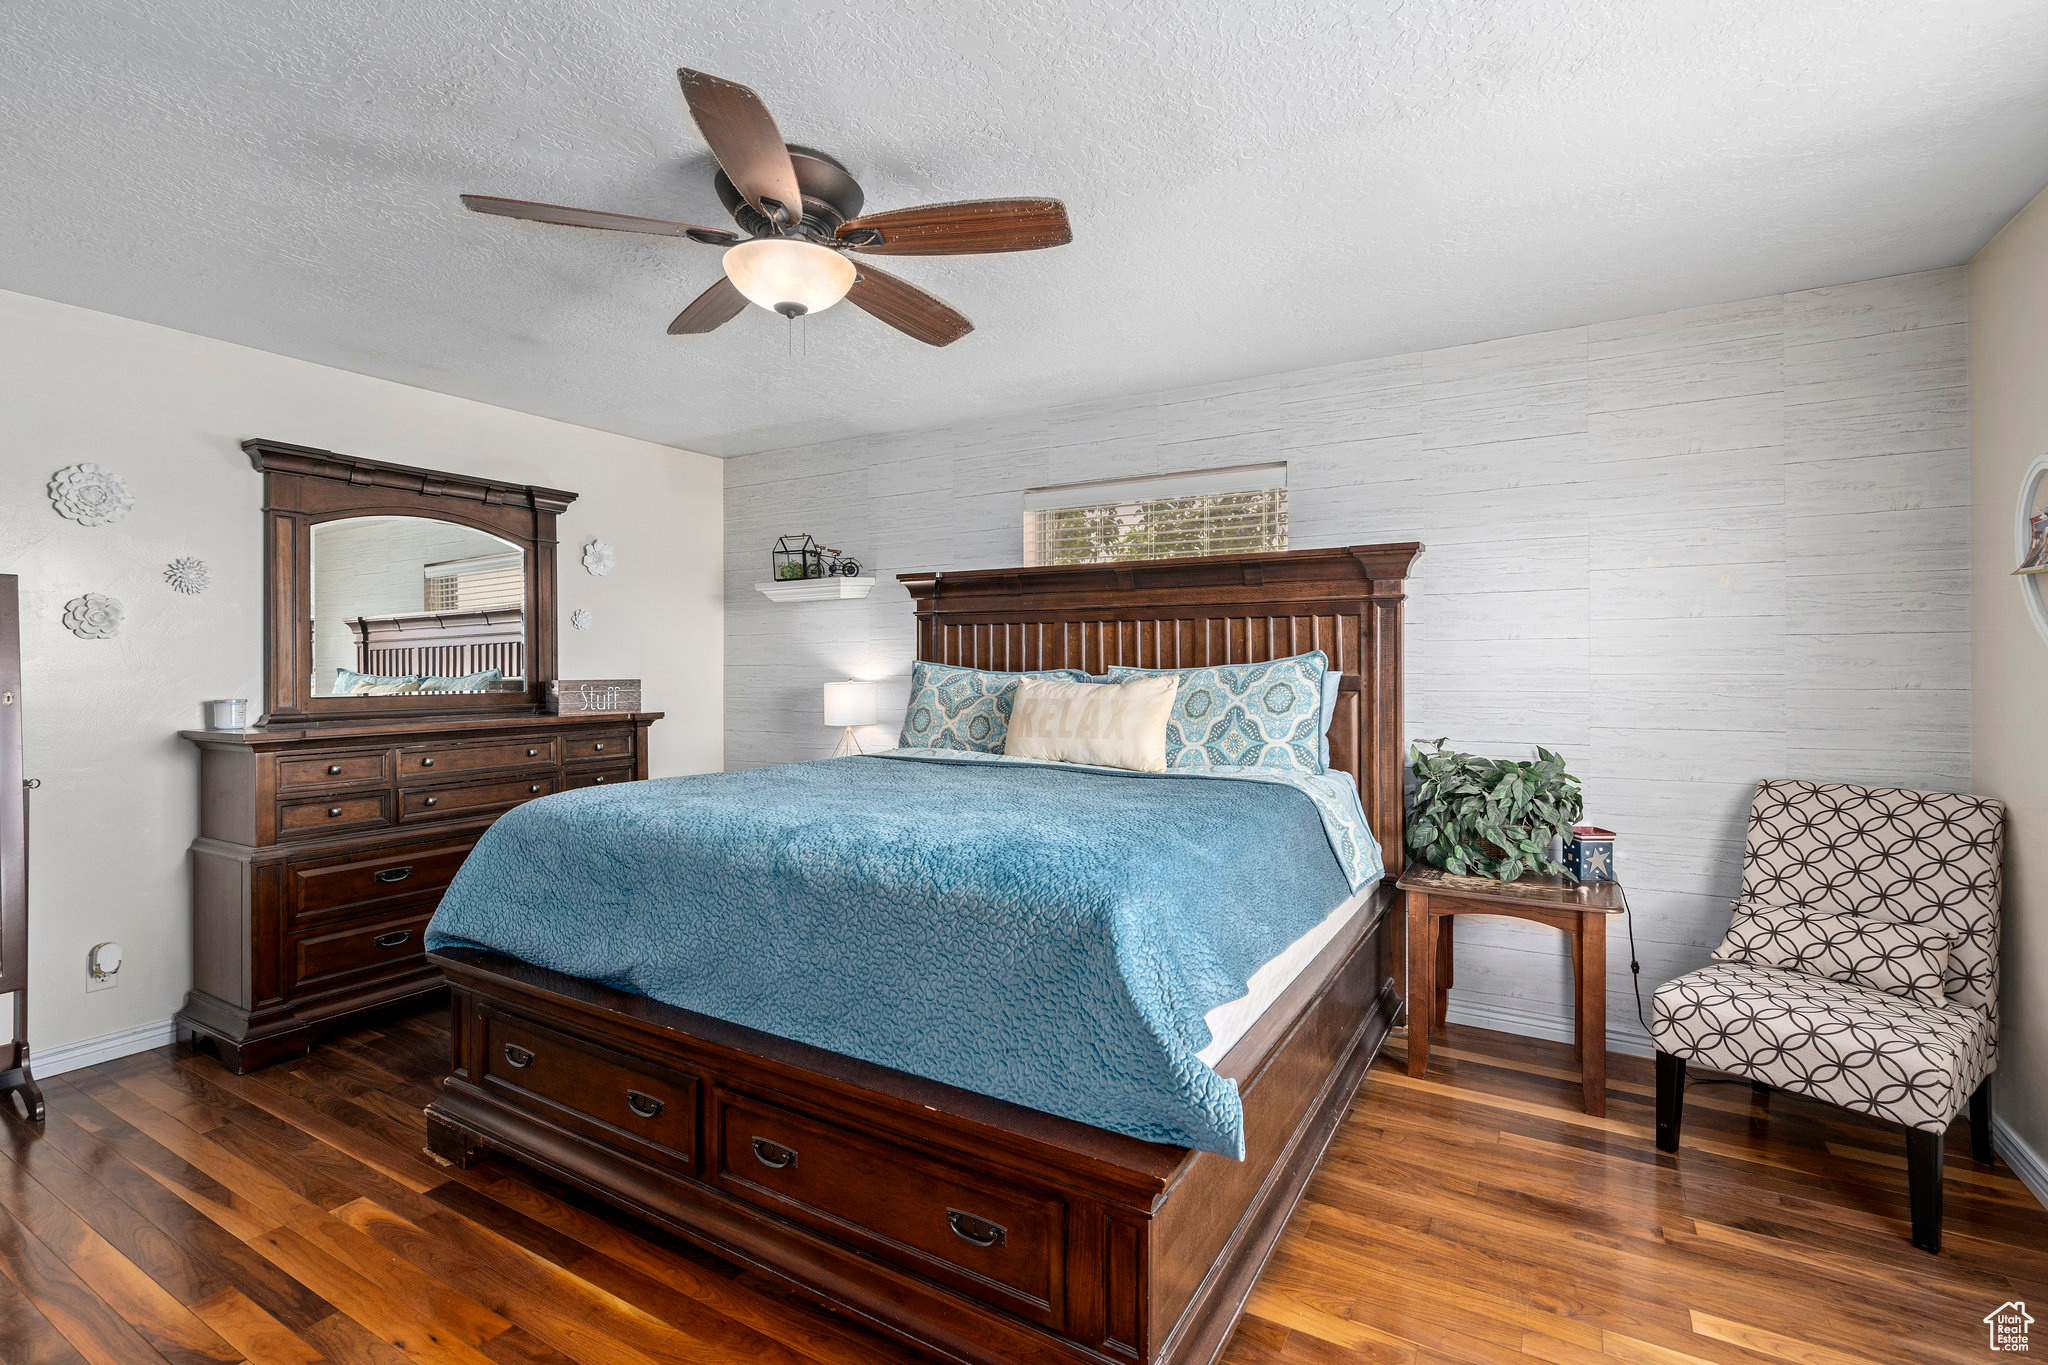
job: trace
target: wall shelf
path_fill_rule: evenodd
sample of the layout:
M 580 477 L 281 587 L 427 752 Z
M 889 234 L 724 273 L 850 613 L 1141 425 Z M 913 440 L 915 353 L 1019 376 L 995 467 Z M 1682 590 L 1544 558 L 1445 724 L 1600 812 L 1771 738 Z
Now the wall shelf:
M 772 602 L 801 602 L 866 598 L 877 580 L 872 577 L 824 577 L 824 578 L 758 583 L 753 586 Z

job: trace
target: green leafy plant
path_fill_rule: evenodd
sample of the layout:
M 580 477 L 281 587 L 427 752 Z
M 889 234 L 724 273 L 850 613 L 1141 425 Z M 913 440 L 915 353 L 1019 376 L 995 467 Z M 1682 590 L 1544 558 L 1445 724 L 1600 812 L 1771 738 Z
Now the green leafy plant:
M 1550 854 L 1552 844 L 1582 818 L 1583 798 L 1578 779 L 1568 772 L 1564 758 L 1539 746 L 1534 762 L 1493 759 L 1447 750 L 1441 737 L 1428 752 L 1414 745 L 1410 755 L 1417 784 L 1408 818 L 1406 841 L 1409 852 L 1423 862 L 1452 872 L 1512 881 L 1529 871 L 1566 875 L 1565 867 Z

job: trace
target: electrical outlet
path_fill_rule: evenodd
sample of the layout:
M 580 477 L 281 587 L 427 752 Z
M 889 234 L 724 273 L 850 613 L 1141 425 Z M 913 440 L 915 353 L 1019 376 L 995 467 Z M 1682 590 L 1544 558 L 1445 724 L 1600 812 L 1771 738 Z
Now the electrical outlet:
M 89 951 L 87 960 L 88 978 L 86 986 L 87 994 L 117 987 L 123 952 L 120 944 L 110 941 L 94 945 Z

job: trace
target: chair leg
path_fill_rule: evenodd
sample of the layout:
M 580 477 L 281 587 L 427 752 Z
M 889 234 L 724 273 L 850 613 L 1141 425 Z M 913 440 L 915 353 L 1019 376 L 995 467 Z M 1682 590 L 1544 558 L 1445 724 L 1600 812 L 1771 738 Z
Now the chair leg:
M 1991 1131 L 1990 1092 L 1990 1080 L 1988 1076 L 1971 1096 L 1969 1111 L 1972 1161 L 1989 1166 L 1994 1160 Z
M 1656 1146 L 1661 1151 L 1674 1154 L 1678 1149 L 1686 1075 L 1685 1061 L 1680 1057 L 1658 1050 L 1655 1055 L 1656 1087 Z
M 1938 1130 L 1909 1129 L 1907 1134 L 1909 1187 L 1913 1246 L 1929 1252 L 1939 1252 L 1941 1244 L 1944 1134 Z

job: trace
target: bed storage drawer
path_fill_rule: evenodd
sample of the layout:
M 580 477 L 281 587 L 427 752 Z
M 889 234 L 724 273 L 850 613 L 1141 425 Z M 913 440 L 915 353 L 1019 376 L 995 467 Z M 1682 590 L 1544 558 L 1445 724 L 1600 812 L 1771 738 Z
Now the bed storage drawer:
M 293 861 L 288 868 L 288 919 L 295 924 L 371 912 L 385 903 L 419 898 L 445 890 L 475 844 L 474 838 L 456 842 L 430 844 L 412 848 Z
M 399 781 L 407 783 L 443 777 L 533 766 L 550 766 L 558 762 L 559 736 L 537 736 L 529 738 L 477 744 L 418 746 L 399 750 Z
M 698 1088 L 694 1078 L 658 1070 L 625 1056 L 495 1012 L 485 1015 L 480 1083 L 488 1091 L 615 1146 L 623 1137 L 633 1151 L 646 1158 L 694 1174 Z
M 713 1091 L 714 1183 L 732 1195 L 1033 1320 L 1059 1326 L 1064 1245 L 1064 1203 L 1048 1196 L 1012 1188 L 763 1101 L 719 1088 Z
M 423 936 L 434 907 L 417 905 L 394 911 L 387 917 L 325 932 L 298 935 L 286 941 L 287 988 L 293 991 L 315 989 L 350 978 L 390 975 L 421 968 L 424 960 Z
M 400 820 L 406 823 L 509 808 L 558 790 L 561 782 L 554 772 L 537 772 L 496 781 L 438 788 L 415 788 L 402 791 L 400 799 Z
M 571 761 L 613 761 L 630 758 L 633 753 L 632 730 L 616 730 L 564 737 L 564 759 Z

